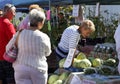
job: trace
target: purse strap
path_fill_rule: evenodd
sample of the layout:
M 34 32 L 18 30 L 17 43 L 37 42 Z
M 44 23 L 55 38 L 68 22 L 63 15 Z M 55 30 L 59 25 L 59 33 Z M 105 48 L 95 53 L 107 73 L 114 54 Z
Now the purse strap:
M 23 29 L 22 29 L 18 31 L 18 33 L 16 37 L 15 46 L 18 47 L 18 41 L 20 33 L 20 31 L 21 33 Z

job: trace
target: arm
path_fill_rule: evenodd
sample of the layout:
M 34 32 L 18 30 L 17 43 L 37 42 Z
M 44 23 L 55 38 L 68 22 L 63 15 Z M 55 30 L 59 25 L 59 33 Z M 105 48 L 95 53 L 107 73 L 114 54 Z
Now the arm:
M 45 56 L 49 56 L 51 53 L 51 45 L 49 37 L 47 36 L 45 40 L 44 39 L 45 51 Z
M 75 53 L 75 55 L 78 54 L 77 46 L 80 39 L 80 35 L 75 33 L 73 33 L 72 32 L 71 37 L 69 41 L 69 51 L 71 49 L 75 49 L 74 55 Z
M 15 43 L 18 32 L 14 35 L 13 36 L 6 46 L 6 51 L 8 51 L 14 43 Z
M 70 34 L 72 35 L 71 36 L 69 40 L 69 49 L 72 48 L 72 49 L 76 49 L 78 43 L 80 39 L 80 35 L 78 33 L 74 32 Z
M 8 41 L 11 39 L 16 32 L 14 27 L 12 23 L 8 24 L 7 23 L 5 28 L 7 28 L 5 30 Z

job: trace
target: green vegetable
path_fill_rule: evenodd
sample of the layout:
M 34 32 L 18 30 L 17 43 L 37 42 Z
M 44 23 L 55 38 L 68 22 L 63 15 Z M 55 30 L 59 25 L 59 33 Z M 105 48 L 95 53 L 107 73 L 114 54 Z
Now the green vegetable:
M 84 53 L 80 52 L 77 57 L 78 60 L 86 59 L 86 55 Z
M 102 75 L 113 75 L 114 73 L 114 68 L 112 67 L 106 66 L 105 65 L 101 66 L 98 70 L 98 73 Z
M 76 58 L 74 58 L 74 60 L 72 66 L 76 68 L 80 67 L 78 66 L 81 60 L 79 60 Z
M 48 80 L 48 84 L 52 84 L 56 81 L 58 80 L 59 76 L 57 75 L 51 75 Z
M 90 67 L 85 69 L 84 68 L 84 73 L 87 75 L 96 73 L 96 69 L 92 67 Z
M 59 80 L 61 80 L 65 81 L 68 77 L 70 73 L 68 72 L 64 72 L 59 76 Z
M 84 68 L 91 67 L 92 64 L 91 63 L 88 59 L 84 59 L 80 61 L 78 67 L 80 68 Z
M 60 60 L 59 63 L 59 67 L 62 68 L 63 68 L 63 66 L 65 62 L 66 59 L 64 58 Z
M 63 81 L 62 80 L 58 80 L 53 83 L 54 84 L 63 84 Z
M 112 58 L 110 58 L 104 62 L 103 65 L 114 67 L 116 63 L 116 60 Z
M 103 61 L 99 58 L 96 58 L 92 61 L 93 67 L 98 67 L 102 65 Z

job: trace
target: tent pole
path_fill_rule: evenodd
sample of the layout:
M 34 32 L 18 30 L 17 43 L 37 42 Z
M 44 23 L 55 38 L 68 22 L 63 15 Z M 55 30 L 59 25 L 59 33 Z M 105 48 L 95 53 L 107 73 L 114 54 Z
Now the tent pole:
M 51 0 L 49 0 L 49 11 L 51 8 Z

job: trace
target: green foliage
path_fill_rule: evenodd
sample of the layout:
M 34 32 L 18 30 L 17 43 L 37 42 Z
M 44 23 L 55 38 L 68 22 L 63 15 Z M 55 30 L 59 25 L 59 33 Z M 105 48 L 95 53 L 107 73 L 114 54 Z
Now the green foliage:
M 106 42 L 109 42 L 114 43 L 114 38 L 113 37 L 118 24 L 118 20 L 115 18 L 118 18 L 118 15 L 116 14 L 110 14 L 106 9 L 103 14 L 107 16 L 106 17 L 101 14 L 97 17 L 95 17 L 94 13 L 95 15 L 95 12 L 89 9 L 89 14 L 87 18 L 88 18 L 94 22 L 96 29 L 96 30 L 91 36 L 92 38 L 105 37 L 106 37 Z

